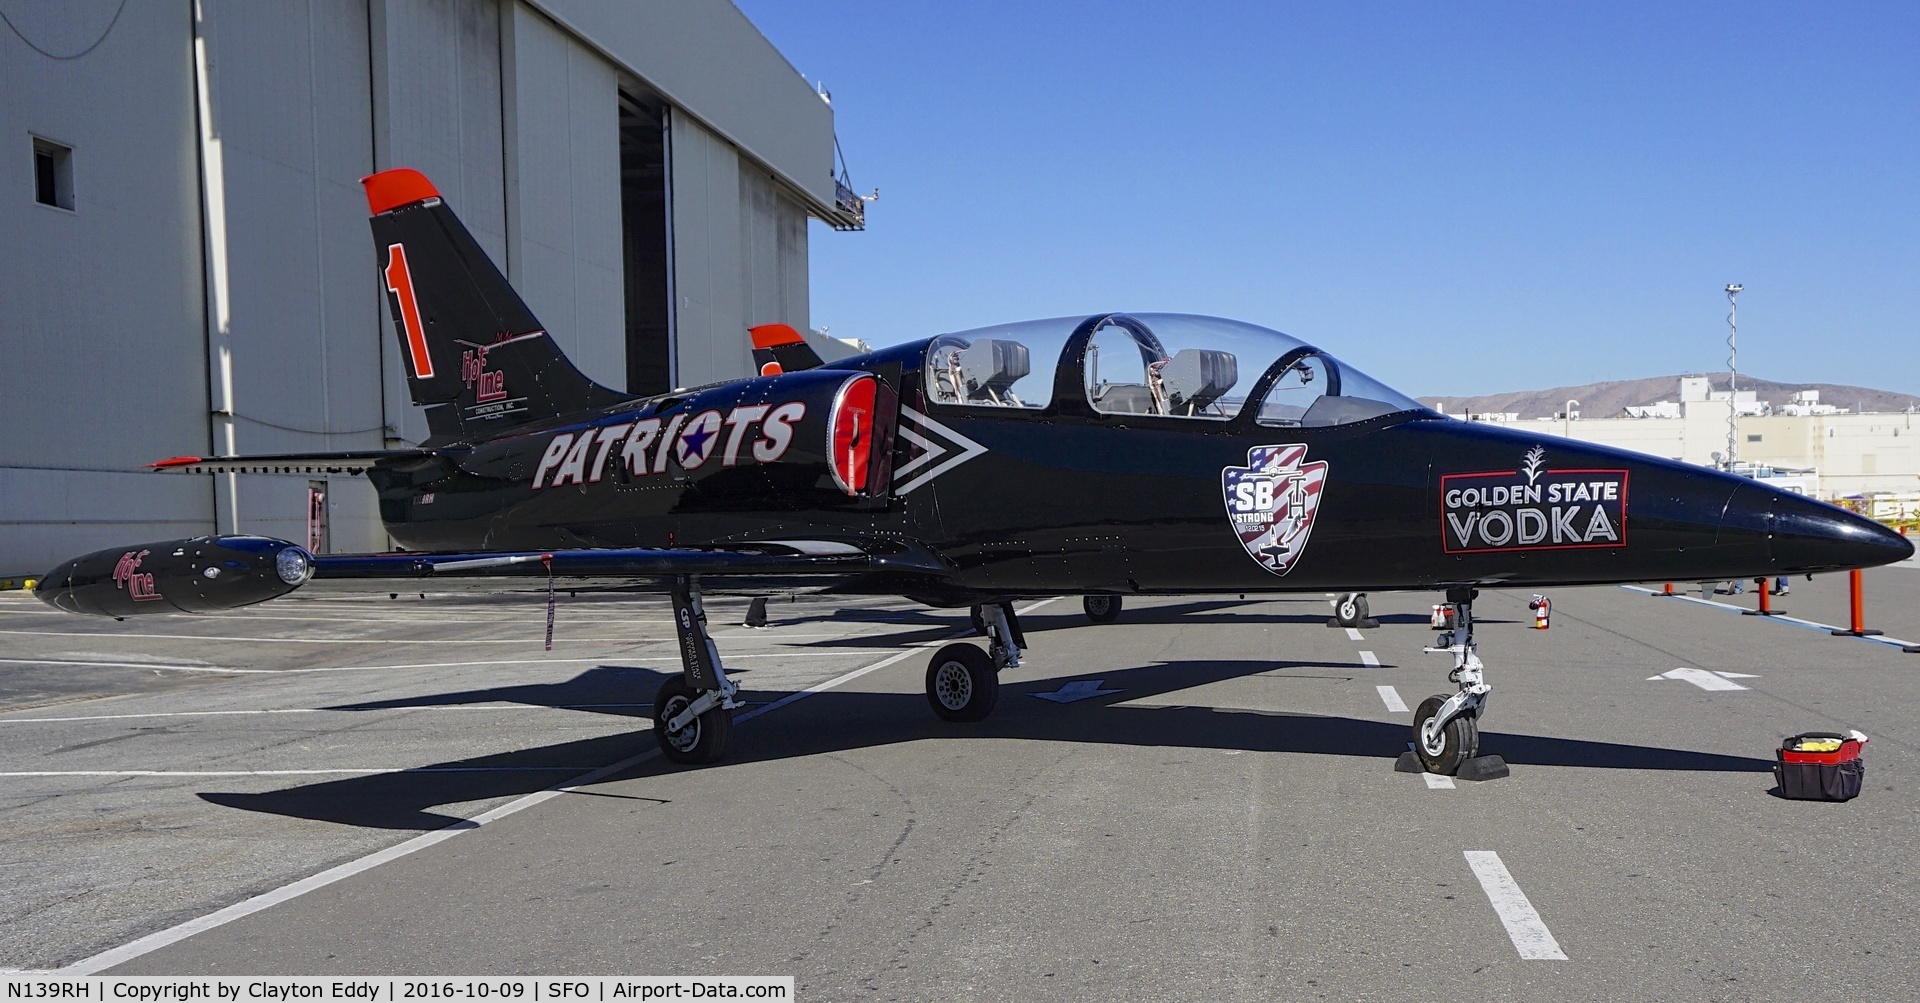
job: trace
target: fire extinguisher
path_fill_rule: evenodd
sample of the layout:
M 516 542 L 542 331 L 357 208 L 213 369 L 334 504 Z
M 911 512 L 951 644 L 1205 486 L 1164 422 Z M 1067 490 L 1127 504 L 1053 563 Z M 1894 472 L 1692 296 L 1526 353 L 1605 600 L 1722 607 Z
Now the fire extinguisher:
M 1529 604 L 1529 609 L 1533 611 L 1535 619 L 1534 628 L 1544 630 L 1549 628 L 1549 621 L 1551 602 L 1547 597 L 1536 594 Z

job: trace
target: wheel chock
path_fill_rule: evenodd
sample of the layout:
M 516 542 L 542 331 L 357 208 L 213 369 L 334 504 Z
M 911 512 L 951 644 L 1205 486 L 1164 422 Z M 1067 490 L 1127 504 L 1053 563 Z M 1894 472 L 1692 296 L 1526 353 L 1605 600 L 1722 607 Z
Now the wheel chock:
M 1510 776 L 1510 769 L 1501 756 L 1489 755 L 1469 759 L 1462 762 L 1456 773 L 1456 779 L 1470 781 L 1483 781 L 1504 778 Z
M 1400 754 L 1394 766 L 1395 772 L 1420 774 L 1425 772 L 1425 768 L 1416 753 L 1410 750 Z
M 1356 629 L 1376 629 L 1380 627 L 1380 619 L 1369 616 L 1360 620 L 1356 625 Z M 1326 626 L 1330 628 L 1338 628 L 1347 626 L 1334 617 L 1330 617 L 1326 622 Z

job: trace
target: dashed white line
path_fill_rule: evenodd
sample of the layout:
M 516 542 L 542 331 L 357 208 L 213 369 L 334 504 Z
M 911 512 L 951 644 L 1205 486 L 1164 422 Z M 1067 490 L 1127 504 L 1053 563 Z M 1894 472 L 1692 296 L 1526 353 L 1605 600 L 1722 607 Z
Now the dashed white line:
M 1378 685 L 1376 690 L 1389 712 L 1402 713 L 1408 713 L 1410 709 L 1397 692 L 1396 688 L 1390 685 Z
M 1381 664 L 1375 653 L 1369 650 L 1359 650 L 1358 655 L 1363 665 L 1368 668 L 1380 668 Z
M 1365 638 L 1360 631 L 1355 628 L 1349 627 L 1345 628 L 1348 638 L 1353 641 L 1361 641 Z
M 1430 789 L 1456 789 L 1456 783 L 1453 777 L 1422 772 L 1423 778 Z
M 1466 859 L 1521 957 L 1527 960 L 1567 960 L 1567 957 L 1527 897 L 1517 884 L 1496 851 L 1464 851 Z

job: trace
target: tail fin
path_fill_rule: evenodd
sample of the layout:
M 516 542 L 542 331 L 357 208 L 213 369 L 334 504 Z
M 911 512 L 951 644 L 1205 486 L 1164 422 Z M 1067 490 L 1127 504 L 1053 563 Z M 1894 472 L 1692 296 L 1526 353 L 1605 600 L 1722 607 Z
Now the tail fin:
M 472 440 L 523 425 L 620 403 L 631 396 L 595 384 L 572 365 L 425 176 L 411 169 L 395 168 L 364 178 L 382 281 L 387 293 L 413 403 L 426 408 L 432 443 Z
M 749 328 L 753 344 L 753 356 L 757 372 L 763 376 L 779 375 L 784 372 L 796 372 L 823 366 L 823 361 L 794 328 L 784 324 L 768 324 Z

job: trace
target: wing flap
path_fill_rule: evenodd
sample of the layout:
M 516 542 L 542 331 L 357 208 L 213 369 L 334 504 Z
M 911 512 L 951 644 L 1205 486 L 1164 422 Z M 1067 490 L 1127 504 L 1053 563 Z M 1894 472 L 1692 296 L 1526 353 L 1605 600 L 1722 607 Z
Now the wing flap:
M 323 453 L 214 457 L 178 456 L 146 465 L 155 472 L 216 474 L 233 473 L 324 474 L 360 474 L 381 462 L 438 456 L 438 450 L 402 449 Z
M 739 544 L 726 549 L 660 548 L 590 549 L 510 552 L 414 553 L 313 556 L 314 580 L 395 580 L 497 578 L 555 578 L 613 580 L 638 583 L 684 576 L 716 576 L 732 578 L 841 577 L 875 571 L 940 574 L 947 570 L 931 555 L 912 550 L 880 554 L 843 541 L 782 540 Z

